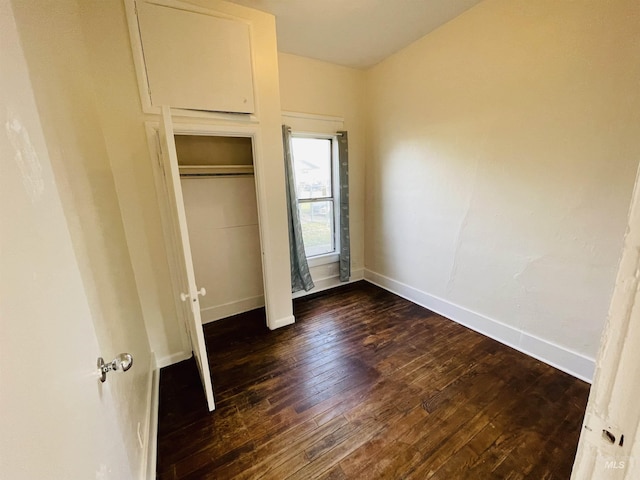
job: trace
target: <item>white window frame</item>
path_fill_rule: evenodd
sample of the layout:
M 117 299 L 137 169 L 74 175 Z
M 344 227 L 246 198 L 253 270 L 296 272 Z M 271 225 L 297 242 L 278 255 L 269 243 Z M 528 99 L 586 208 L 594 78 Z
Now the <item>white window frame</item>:
M 340 206 L 339 197 L 340 193 L 339 176 L 338 153 L 337 134 L 332 135 L 319 133 L 299 132 L 292 129 L 292 138 L 301 138 L 327 140 L 331 141 L 331 190 L 332 194 L 331 198 L 333 205 L 333 239 L 334 251 L 322 254 L 307 256 L 307 262 L 310 267 L 339 262 L 340 248 L 339 223 Z M 311 203 L 315 201 L 327 201 L 328 197 L 320 198 L 298 199 L 296 204 L 305 203 Z M 296 159 L 294 155 L 293 161 L 295 166 Z
M 293 112 L 282 112 L 283 123 L 291 127 L 293 137 L 330 139 L 332 143 L 332 189 L 334 204 L 333 208 L 334 220 L 334 240 L 335 250 L 329 253 L 307 257 L 308 267 L 315 267 L 339 262 L 340 254 L 340 237 L 339 233 L 340 195 L 338 152 L 338 131 L 344 130 L 344 119 L 339 117 Z

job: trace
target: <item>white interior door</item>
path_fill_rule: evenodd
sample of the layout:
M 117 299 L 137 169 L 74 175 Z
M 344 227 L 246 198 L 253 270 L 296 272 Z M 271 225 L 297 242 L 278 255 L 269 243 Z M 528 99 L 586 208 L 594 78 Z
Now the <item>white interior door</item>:
M 0 2 L 0 111 L 2 115 L 0 134 L 0 434 L 0 479 L 66 478 L 71 479 L 108 478 L 128 480 L 134 478 L 118 421 L 112 379 L 104 384 L 99 382 L 95 359 L 101 354 L 89 303 L 50 160 L 10 2 Z
M 210 411 L 214 410 L 215 406 L 207 353 L 201 321 L 199 295 L 204 294 L 204 289 L 198 290 L 196 282 L 191 251 L 182 191 L 181 187 L 172 121 L 169 107 L 163 106 L 159 134 L 161 154 L 168 196 L 168 203 L 170 204 L 176 229 L 175 236 L 179 251 L 177 256 L 180 264 L 182 292 L 176 292 L 188 306 L 184 309 L 187 320 L 187 326 L 194 356 L 196 360 Z

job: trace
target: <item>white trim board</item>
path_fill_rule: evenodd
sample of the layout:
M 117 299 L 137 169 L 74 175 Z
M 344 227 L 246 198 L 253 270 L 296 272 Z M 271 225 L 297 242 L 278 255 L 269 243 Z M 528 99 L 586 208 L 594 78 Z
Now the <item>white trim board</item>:
M 159 380 L 160 374 L 154 353 L 152 351 L 150 360 L 151 376 L 148 389 L 147 412 L 146 439 L 144 447 L 143 462 L 144 462 L 141 480 L 152 480 L 156 478 L 157 448 L 158 417 L 159 405 Z
M 282 112 L 282 122 L 291 127 L 294 134 L 309 135 L 314 135 L 323 134 L 331 136 L 335 136 L 337 131 L 344 129 L 344 119 L 340 117 L 293 112 Z
M 301 290 L 292 294 L 293 299 L 302 297 L 320 292 L 358 281 L 363 280 L 364 278 L 364 269 L 358 269 L 351 272 L 350 279 L 346 282 L 341 282 L 338 275 L 331 276 L 317 279 L 313 279 L 315 287 L 308 291 Z
M 305 120 L 316 121 L 332 122 L 337 123 L 343 123 L 345 118 L 338 116 L 333 116 L 321 114 L 316 114 L 300 112 L 288 111 L 282 111 L 281 113 L 282 117 L 287 118 L 300 118 Z
M 291 316 L 284 317 L 280 319 L 277 319 L 271 323 L 268 327 L 271 330 L 275 330 L 282 327 L 290 325 L 295 323 L 295 316 L 293 315 L 289 315 Z
M 182 352 L 177 352 L 157 359 L 157 368 L 160 369 L 180 362 L 188 359 L 192 357 L 192 351 L 184 351 Z
M 201 309 L 202 325 L 209 323 L 235 315 L 259 308 L 264 307 L 265 306 L 264 295 L 254 296 L 227 303 L 204 308 Z
M 595 360 L 518 329 L 417 289 L 408 285 L 365 268 L 364 273 L 365 280 L 464 326 L 539 360 L 591 384 L 595 368 Z

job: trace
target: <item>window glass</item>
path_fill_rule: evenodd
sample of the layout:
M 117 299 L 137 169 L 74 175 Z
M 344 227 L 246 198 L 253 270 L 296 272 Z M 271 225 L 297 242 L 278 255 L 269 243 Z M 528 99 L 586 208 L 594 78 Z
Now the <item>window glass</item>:
M 299 199 L 325 198 L 332 197 L 331 139 L 308 138 L 294 137 L 292 140 L 292 152 L 293 150 L 297 194 Z
M 299 207 L 301 222 L 303 239 L 306 256 L 309 257 L 333 252 L 335 250 L 334 243 L 334 225 L 333 200 L 324 201 L 299 202 Z
M 306 256 L 310 257 L 336 252 L 334 198 L 332 160 L 332 140 L 328 138 L 298 137 L 293 136 L 292 141 L 292 150 L 299 210 Z

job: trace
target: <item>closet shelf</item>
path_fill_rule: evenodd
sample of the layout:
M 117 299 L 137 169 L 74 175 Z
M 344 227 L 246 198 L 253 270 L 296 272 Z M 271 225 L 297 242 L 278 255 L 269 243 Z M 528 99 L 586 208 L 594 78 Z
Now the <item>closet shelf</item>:
M 235 176 L 254 175 L 254 169 L 253 165 L 179 165 L 179 172 L 181 176 L 190 177 L 228 176 Z

